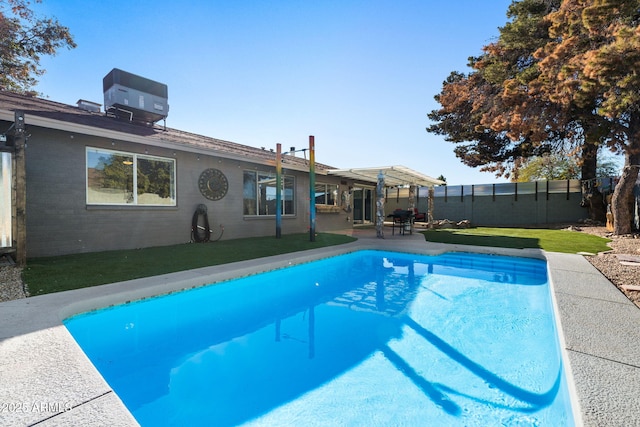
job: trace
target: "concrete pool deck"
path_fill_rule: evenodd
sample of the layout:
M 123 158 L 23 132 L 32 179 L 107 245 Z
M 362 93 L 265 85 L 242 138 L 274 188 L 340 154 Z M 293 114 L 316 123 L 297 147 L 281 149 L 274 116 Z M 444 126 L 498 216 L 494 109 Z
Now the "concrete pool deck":
M 194 287 L 362 249 L 385 249 L 416 253 L 433 254 L 450 251 L 487 253 L 542 258 L 547 260 L 561 327 L 564 350 L 570 365 L 570 381 L 578 400 L 577 421 L 586 426 L 640 426 L 640 361 L 640 311 L 582 256 L 547 252 L 531 249 L 508 249 L 427 243 L 421 234 L 391 236 L 391 229 L 385 231 L 385 239 L 376 239 L 374 230 L 356 230 L 352 233 L 359 240 L 349 244 L 223 265 L 0 303 L 0 425 L 23 426 L 132 426 L 138 424 L 81 350 L 61 322 L 66 317 L 89 310 L 146 297 Z

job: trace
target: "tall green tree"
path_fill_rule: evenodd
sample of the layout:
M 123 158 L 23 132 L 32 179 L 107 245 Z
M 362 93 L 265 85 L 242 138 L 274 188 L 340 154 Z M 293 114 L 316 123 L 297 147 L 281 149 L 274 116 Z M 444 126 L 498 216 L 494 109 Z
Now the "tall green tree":
M 551 13 L 546 18 L 550 24 L 549 30 L 552 40 L 535 54 L 539 60 L 540 78 L 538 79 L 540 91 L 556 102 L 584 110 L 593 115 L 593 122 L 583 124 L 587 132 L 591 132 L 600 144 L 604 144 L 615 152 L 622 152 L 625 156 L 625 166 L 613 196 L 614 234 L 629 234 L 632 228 L 632 213 L 633 187 L 637 179 L 640 160 L 640 76 L 636 75 L 640 63 L 640 0 L 564 0 L 558 10 Z
M 508 22 L 501 28 L 498 40 L 484 47 L 484 55 L 470 59 L 469 65 L 474 71 L 466 75 L 454 72 L 443 86 L 443 90 L 436 98 L 443 108 L 429 113 L 429 118 L 436 123 L 426 130 L 445 136 L 447 140 L 458 144 L 453 151 L 463 162 L 471 167 L 481 166 L 481 170 L 516 179 L 520 168 L 531 157 L 539 157 L 547 153 L 572 152 L 581 168 L 581 176 L 587 180 L 594 179 L 596 174 L 597 134 L 584 130 L 595 127 L 584 123 L 595 123 L 592 112 L 586 108 L 580 110 L 574 105 L 568 105 L 552 100 L 540 88 L 539 58 L 534 54 L 552 41 L 549 32 L 550 23 L 545 17 L 560 7 L 560 0 L 524 0 L 513 2 L 507 12 Z M 591 218 L 605 221 L 605 212 L 602 197 L 594 186 L 585 186 L 583 205 L 589 206 Z M 471 128 L 473 132 L 460 132 Z
M 604 204 L 595 184 L 598 152 L 601 146 L 626 156 L 627 164 L 614 196 L 613 210 L 617 219 L 615 232 L 621 234 L 629 232 L 631 226 L 629 205 L 640 161 L 640 116 L 638 112 L 640 88 L 637 70 L 639 65 L 638 26 L 639 0 L 523 0 L 511 2 L 507 16 L 511 19 L 500 31 L 499 40 L 484 47 L 484 54 L 469 63 L 473 70 L 468 76 L 458 74 L 446 81 L 440 94 L 435 97 L 443 107 L 428 116 L 435 123 L 427 130 L 445 135 L 451 142 L 467 144 L 457 146 L 455 152 L 467 165 L 480 164 L 487 170 L 516 173 L 529 157 L 549 153 L 572 152 L 581 168 L 585 204 L 590 206 L 590 216 L 601 221 L 604 217 Z M 475 134 L 459 132 L 460 128 L 473 130 Z
M 525 164 L 520 167 L 515 181 L 520 182 L 527 182 L 543 180 L 554 180 L 579 179 L 579 168 L 577 164 L 572 158 L 558 154 L 548 154 L 528 159 Z
M 483 79 L 479 73 L 472 73 L 468 75 L 457 72 L 452 72 L 443 84 L 442 92 L 434 97 L 442 105 L 441 109 L 433 111 L 427 116 L 436 123 L 427 128 L 427 131 L 444 136 L 446 140 L 456 144 L 454 151 L 463 163 L 471 167 L 481 167 L 481 171 L 488 171 L 497 172 L 497 176 L 509 172 L 502 167 L 511 159 L 518 156 L 508 137 L 502 133 L 482 128 L 481 123 L 483 112 L 483 100 L 490 99 L 499 88 Z
M 75 48 L 76 45 L 67 27 L 63 26 L 54 18 L 39 18 L 30 7 L 30 0 L 0 0 L 0 90 L 9 90 L 22 93 L 28 93 L 37 83 L 37 77 L 45 72 L 40 65 L 40 60 L 43 55 L 54 55 L 61 47 Z M 42 0 L 35 0 L 37 4 Z
M 435 97 L 442 108 L 433 111 L 427 116 L 435 123 L 426 130 L 441 135 L 456 145 L 454 152 L 467 165 L 508 177 L 516 171 L 523 158 L 540 155 L 551 150 L 555 144 L 564 144 L 565 136 L 563 128 L 541 125 L 545 117 L 550 115 L 555 106 L 530 96 L 526 88 L 527 83 L 537 76 L 536 60 L 533 55 L 548 39 L 548 24 L 543 18 L 552 10 L 558 7 L 560 1 L 526 0 L 512 3 L 507 11 L 508 23 L 500 29 L 500 36 L 497 41 L 483 47 L 484 54 L 469 59 L 469 66 L 473 71 L 468 74 L 453 72 L 443 84 L 442 92 Z
M 580 167 L 575 158 L 564 153 L 547 153 L 541 156 L 537 156 L 528 159 L 519 167 L 517 175 L 512 181 L 523 182 L 528 182 L 542 180 L 555 180 L 580 179 Z M 602 178 L 615 177 L 619 176 L 620 168 L 618 163 L 612 157 L 599 153 L 597 163 L 596 178 Z

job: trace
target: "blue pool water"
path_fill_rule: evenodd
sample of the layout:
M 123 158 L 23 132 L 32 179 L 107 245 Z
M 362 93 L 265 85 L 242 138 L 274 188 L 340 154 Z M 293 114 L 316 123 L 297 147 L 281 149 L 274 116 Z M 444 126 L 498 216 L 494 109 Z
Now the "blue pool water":
M 64 322 L 78 343 L 142 426 L 183 425 L 355 425 L 567 426 L 574 425 L 544 261 L 530 259 L 474 254 L 449 254 L 430 256 L 378 251 L 362 251 L 195 289 L 73 316 Z

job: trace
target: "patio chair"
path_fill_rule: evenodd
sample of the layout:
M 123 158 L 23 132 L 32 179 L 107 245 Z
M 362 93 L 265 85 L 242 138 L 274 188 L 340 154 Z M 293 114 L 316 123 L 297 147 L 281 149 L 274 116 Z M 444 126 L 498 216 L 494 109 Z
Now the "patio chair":
M 426 213 L 424 213 L 418 212 L 418 209 L 417 208 L 413 208 L 413 218 L 414 222 L 426 222 L 427 218 L 427 217 Z

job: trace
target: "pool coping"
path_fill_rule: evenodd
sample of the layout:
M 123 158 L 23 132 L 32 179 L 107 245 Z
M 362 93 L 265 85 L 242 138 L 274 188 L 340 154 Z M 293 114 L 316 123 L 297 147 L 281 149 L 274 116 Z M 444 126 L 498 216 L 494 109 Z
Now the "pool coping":
M 640 367 L 636 359 L 640 351 L 640 310 L 581 255 L 553 253 L 535 249 L 511 249 L 429 243 L 420 233 L 376 239 L 375 231 L 361 232 L 353 243 L 222 265 L 0 303 L 0 425 L 76 426 L 83 425 L 133 426 L 138 424 L 91 363 L 62 323 L 62 319 L 81 312 L 138 299 L 181 290 L 364 249 L 382 249 L 433 255 L 450 251 L 498 254 L 546 259 L 560 328 L 563 350 L 569 363 L 568 372 L 571 391 L 577 398 L 576 417 L 577 425 L 594 426 L 621 426 L 638 425 L 637 416 L 640 409 Z

